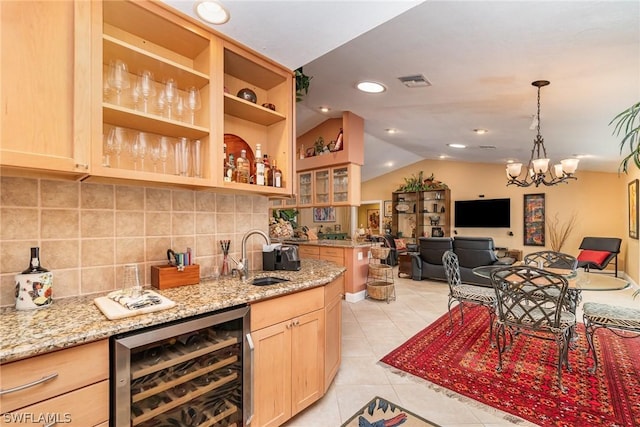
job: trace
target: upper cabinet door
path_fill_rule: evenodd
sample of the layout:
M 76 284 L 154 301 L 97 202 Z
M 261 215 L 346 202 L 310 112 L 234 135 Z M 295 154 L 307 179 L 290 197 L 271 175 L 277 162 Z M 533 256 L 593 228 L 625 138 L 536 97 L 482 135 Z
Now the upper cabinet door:
M 68 173 L 75 177 L 89 173 L 91 82 L 90 70 L 91 58 L 91 27 L 90 23 L 91 3 L 82 1 L 35 2 L 31 1 L 2 1 L 0 5 L 0 38 L 3 42 L 0 63 L 1 85 L 0 89 L 2 110 L 0 137 L 0 162 L 4 166 Z

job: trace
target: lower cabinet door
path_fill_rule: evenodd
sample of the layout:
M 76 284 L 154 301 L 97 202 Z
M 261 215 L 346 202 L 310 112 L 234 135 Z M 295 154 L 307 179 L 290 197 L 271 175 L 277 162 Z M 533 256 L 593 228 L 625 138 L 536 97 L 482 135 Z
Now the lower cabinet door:
M 324 393 L 324 310 L 321 309 L 299 317 L 295 318 L 291 329 L 292 369 L 292 417 L 322 397 Z
M 260 427 L 273 427 L 281 425 L 291 417 L 291 319 L 278 324 L 260 329 L 251 333 L 254 343 L 254 375 L 253 388 L 254 418 L 250 425 Z

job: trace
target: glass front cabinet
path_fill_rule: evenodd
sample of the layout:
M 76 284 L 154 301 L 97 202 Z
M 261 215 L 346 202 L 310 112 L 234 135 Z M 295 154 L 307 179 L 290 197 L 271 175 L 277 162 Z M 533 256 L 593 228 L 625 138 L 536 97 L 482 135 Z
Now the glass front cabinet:
M 313 170 L 298 173 L 298 207 L 327 206 L 356 206 L 360 204 L 360 166 L 353 164 L 347 164 L 330 168 Z

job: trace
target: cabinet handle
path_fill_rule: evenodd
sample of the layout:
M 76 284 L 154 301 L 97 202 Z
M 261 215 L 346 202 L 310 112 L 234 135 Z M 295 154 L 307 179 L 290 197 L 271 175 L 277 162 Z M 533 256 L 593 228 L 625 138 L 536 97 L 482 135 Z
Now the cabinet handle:
M 53 379 L 57 377 L 59 373 L 55 372 L 32 382 L 4 390 L 0 390 L 0 396 L 19 391 L 35 386 Z
M 292 326 L 299 326 L 299 322 L 300 323 L 298 319 L 297 318 L 294 322 L 293 320 Z
M 246 334 L 247 344 L 250 350 L 250 383 L 251 391 L 250 389 L 249 410 L 249 415 L 247 418 L 246 424 L 249 425 L 251 422 L 254 416 L 254 365 L 255 347 L 252 339 L 250 333 Z
M 83 169 L 87 170 L 89 169 L 89 165 L 87 164 L 76 163 L 75 166 L 75 167 L 79 169 Z

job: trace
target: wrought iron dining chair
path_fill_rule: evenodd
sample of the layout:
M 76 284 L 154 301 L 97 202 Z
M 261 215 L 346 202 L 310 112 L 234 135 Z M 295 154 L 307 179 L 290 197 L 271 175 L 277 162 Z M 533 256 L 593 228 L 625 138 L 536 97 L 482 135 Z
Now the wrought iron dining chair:
M 464 324 L 464 314 L 463 307 L 465 303 L 480 305 L 488 308 L 489 312 L 490 320 L 489 341 L 492 342 L 493 332 L 493 326 L 495 319 L 496 296 L 493 289 L 481 286 L 462 284 L 458 258 L 454 252 L 450 250 L 444 253 L 442 257 L 445 273 L 449 287 L 448 310 L 450 324 L 450 328 L 446 335 L 451 335 L 453 328 L 453 317 L 451 311 L 451 307 L 454 301 L 458 301 L 459 303 L 461 317 L 460 324 Z
M 567 293 L 568 283 L 567 279 L 560 275 L 541 269 L 529 266 L 511 266 L 503 268 L 499 268 L 491 272 L 491 281 L 495 291 L 497 302 L 497 314 L 495 342 L 498 349 L 498 360 L 497 371 L 502 372 L 502 356 L 507 348 L 507 336 L 512 344 L 514 334 L 555 341 L 558 348 L 557 371 L 559 388 L 563 392 L 567 392 L 562 383 L 562 370 L 565 365 L 570 372 L 568 356 L 569 343 L 572 329 L 576 323 L 576 315 L 566 309 L 565 297 Z
M 526 255 L 523 259 L 524 264 L 535 266 L 542 268 L 556 268 L 561 269 L 576 270 L 578 265 L 578 261 L 576 257 L 565 253 L 554 251 L 541 251 L 532 253 Z

